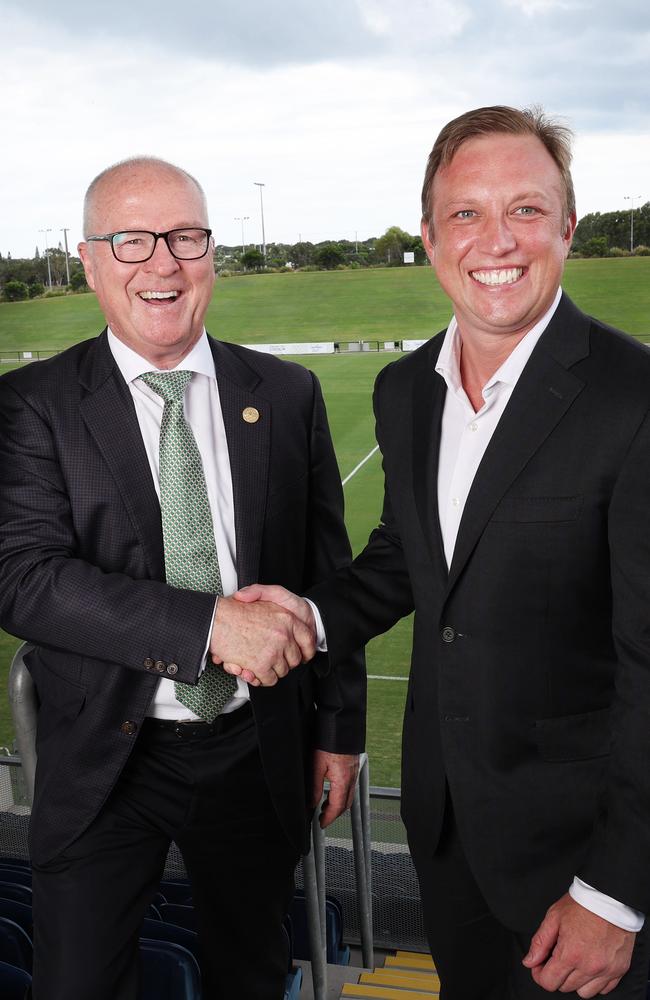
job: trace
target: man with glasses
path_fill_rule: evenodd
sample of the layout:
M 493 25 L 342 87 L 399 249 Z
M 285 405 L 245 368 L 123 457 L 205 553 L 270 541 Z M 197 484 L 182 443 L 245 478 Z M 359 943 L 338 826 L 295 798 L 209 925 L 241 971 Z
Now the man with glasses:
M 178 843 L 190 875 L 202 954 L 203 1000 L 280 1000 L 288 962 L 282 920 L 292 897 L 294 866 L 305 845 L 309 808 L 327 776 L 331 788 L 321 821 L 326 825 L 349 804 L 363 741 L 364 672 L 359 654 L 333 662 L 313 654 L 312 633 L 289 613 L 263 605 L 247 607 L 226 596 L 260 576 L 302 590 L 350 559 L 342 516 L 342 490 L 318 383 L 307 369 L 207 337 L 203 323 L 214 285 L 213 246 L 203 190 L 189 174 L 163 161 L 140 157 L 108 169 L 94 180 L 86 195 L 81 259 L 108 323 L 104 333 L 55 357 L 9 374 L 0 381 L 0 620 L 4 628 L 35 643 L 26 660 L 39 697 L 37 780 L 30 832 L 35 930 L 33 1000 L 138 1000 L 138 938 L 144 913 L 161 877 L 170 841 Z M 282 684 L 256 688 L 255 672 L 272 671 Z M 224 661 L 246 665 L 242 681 L 223 672 Z

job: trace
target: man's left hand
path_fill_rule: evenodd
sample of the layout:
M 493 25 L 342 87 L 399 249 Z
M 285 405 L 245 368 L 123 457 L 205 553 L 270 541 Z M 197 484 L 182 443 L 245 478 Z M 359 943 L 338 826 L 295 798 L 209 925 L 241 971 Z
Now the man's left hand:
M 314 753 L 313 768 L 313 797 L 312 804 L 314 808 L 318 806 L 323 792 L 324 782 L 327 778 L 330 786 L 320 814 L 320 827 L 325 828 L 351 806 L 359 769 L 359 755 L 336 754 L 317 749 Z
M 599 994 L 608 994 L 614 989 L 629 967 L 636 934 L 620 928 L 575 902 L 568 893 L 550 907 L 532 939 L 529 951 L 522 963 L 528 967 L 535 982 L 545 990 L 564 993 L 576 991 L 581 998 L 591 998 Z

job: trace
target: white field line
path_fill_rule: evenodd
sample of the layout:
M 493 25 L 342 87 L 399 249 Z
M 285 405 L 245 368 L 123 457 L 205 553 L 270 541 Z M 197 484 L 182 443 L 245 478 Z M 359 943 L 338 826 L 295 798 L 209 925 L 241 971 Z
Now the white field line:
M 367 675 L 367 679 L 372 680 L 395 681 L 407 681 L 408 677 L 393 676 L 375 675 Z
M 348 482 L 362 467 L 378 450 L 380 446 L 376 445 L 358 464 L 346 478 L 341 482 L 344 487 Z

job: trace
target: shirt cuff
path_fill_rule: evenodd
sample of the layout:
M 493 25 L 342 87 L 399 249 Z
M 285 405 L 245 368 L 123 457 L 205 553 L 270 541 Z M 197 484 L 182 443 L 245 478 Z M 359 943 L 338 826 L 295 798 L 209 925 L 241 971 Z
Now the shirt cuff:
M 646 915 L 600 892 L 577 877 L 574 877 L 569 893 L 575 902 L 611 923 L 627 931 L 636 932 L 641 931 Z
M 208 660 L 210 644 L 218 602 L 219 598 L 217 597 L 215 603 L 208 633 L 206 645 L 204 651 L 202 664 L 199 670 L 198 677 L 200 677 L 208 664 Z
M 327 652 L 327 644 L 324 626 L 322 620 L 320 613 L 316 605 L 308 598 L 304 598 L 311 608 L 313 613 L 316 630 L 316 648 L 317 652 Z

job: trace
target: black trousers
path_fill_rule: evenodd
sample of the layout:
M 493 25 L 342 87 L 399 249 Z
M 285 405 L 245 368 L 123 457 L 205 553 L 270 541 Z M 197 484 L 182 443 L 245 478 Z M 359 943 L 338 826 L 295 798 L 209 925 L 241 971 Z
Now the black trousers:
M 46 865 L 33 867 L 34 934 L 35 954 L 32 991 L 34 1000 L 138 1000 L 138 936 L 144 913 L 161 877 L 171 839 L 178 843 L 191 879 L 199 930 L 204 1000 L 282 1000 L 288 959 L 282 922 L 290 904 L 298 855 L 281 828 L 265 784 L 251 711 L 247 706 L 217 725 L 213 736 L 180 740 L 170 731 L 161 731 L 146 723 L 122 776 L 96 820 L 63 854 Z
M 443 834 L 436 853 L 429 856 L 411 851 L 420 885 L 424 922 L 431 951 L 441 982 L 440 1000 L 547 1000 L 551 995 L 579 1000 L 577 992 L 551 994 L 537 985 L 528 970 L 521 963 L 529 948 L 531 938 L 537 927 L 518 932 L 506 928 L 492 914 L 471 872 L 460 841 L 450 799 L 448 794 Z M 607 995 L 610 1000 L 645 1000 L 650 951 L 648 930 L 645 926 L 637 937 L 630 969 L 613 992 Z

